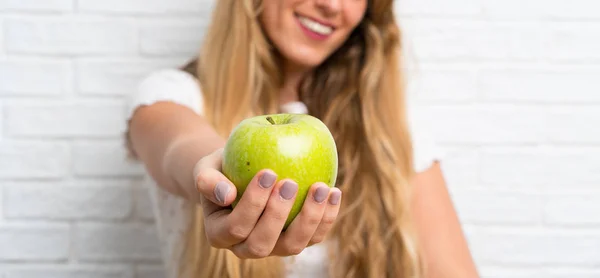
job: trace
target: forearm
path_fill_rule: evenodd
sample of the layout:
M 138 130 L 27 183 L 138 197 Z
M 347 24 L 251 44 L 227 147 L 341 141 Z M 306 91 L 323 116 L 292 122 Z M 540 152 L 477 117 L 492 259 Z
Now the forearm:
M 224 146 L 224 140 L 208 131 L 209 134 L 199 135 L 196 134 L 187 136 L 182 136 L 170 144 L 164 156 L 162 167 L 164 173 L 169 176 L 172 182 L 176 184 L 180 191 L 180 195 L 183 195 L 187 199 L 197 201 L 199 195 L 194 185 L 195 183 L 193 175 L 194 165 L 203 157 Z
M 472 257 L 456 211 L 445 182 L 439 163 L 435 163 L 431 168 L 424 172 L 417 174 L 413 184 L 414 192 L 412 202 L 412 217 L 415 221 L 417 231 L 420 239 L 424 262 L 427 269 L 427 278 L 478 278 L 479 275 Z
M 139 108 L 132 118 L 130 125 L 130 136 L 134 150 L 154 180 L 162 187 L 172 193 L 188 199 L 195 199 L 197 195 L 194 190 L 193 168 L 198 160 L 224 145 L 225 140 L 220 137 L 204 119 L 188 109 L 172 103 L 163 102 Z

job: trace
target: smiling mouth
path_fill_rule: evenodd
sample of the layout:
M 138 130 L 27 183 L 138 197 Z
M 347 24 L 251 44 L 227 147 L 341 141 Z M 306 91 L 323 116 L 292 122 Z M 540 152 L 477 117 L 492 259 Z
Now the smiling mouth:
M 331 35 L 334 29 L 332 26 L 325 25 L 315 21 L 309 18 L 301 16 L 302 15 L 296 15 L 301 25 L 312 32 L 324 36 L 326 36 Z

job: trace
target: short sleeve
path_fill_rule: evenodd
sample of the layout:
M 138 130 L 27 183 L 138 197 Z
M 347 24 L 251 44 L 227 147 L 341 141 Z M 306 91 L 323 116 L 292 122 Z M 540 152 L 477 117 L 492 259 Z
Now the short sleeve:
M 414 107 L 409 113 L 408 120 L 409 118 L 409 125 L 413 147 L 413 151 L 414 167 L 416 172 L 422 172 L 431 167 L 434 162 L 443 160 L 444 152 L 443 150 L 436 141 L 434 136 L 433 136 L 431 123 L 422 115 L 418 113 L 418 107 Z
M 124 136 L 128 157 L 135 160 L 137 156 L 133 150 L 132 144 L 129 135 L 129 122 L 136 111 L 139 107 L 151 105 L 158 102 L 170 102 L 178 104 L 188 108 L 200 115 L 203 113 L 203 100 L 199 84 L 194 76 L 184 71 L 176 69 L 163 69 L 152 73 L 143 79 L 139 84 L 136 90 L 127 98 L 126 105 L 126 117 L 127 127 Z
M 136 109 L 142 106 L 153 104 L 157 102 L 166 101 L 175 103 L 189 108 L 199 114 L 203 114 L 203 102 L 199 85 L 194 76 L 184 71 L 173 69 L 164 69 L 152 73 L 141 81 L 136 91 L 129 98 L 127 104 L 127 120 L 132 117 Z

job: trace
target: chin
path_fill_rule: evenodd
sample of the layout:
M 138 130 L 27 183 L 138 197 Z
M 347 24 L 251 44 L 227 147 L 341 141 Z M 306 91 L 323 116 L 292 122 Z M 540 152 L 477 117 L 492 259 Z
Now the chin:
M 287 59 L 294 64 L 295 64 L 304 68 L 308 68 L 312 69 L 317 67 L 323 63 L 325 59 L 316 59 L 313 57 L 299 57 L 297 58 Z
M 317 67 L 324 62 L 327 58 L 329 54 L 322 51 L 310 50 L 298 51 L 302 49 L 295 49 L 297 50 L 290 53 L 283 53 L 285 59 L 293 64 L 303 67 L 308 68 L 313 68 Z

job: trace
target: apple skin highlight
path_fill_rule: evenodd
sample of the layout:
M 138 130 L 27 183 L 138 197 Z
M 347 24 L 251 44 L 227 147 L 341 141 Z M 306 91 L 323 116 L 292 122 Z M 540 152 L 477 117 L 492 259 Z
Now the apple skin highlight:
M 252 178 L 262 169 L 271 169 L 277 174 L 278 180 L 291 179 L 298 184 L 298 194 L 283 229 L 287 228 L 300 211 L 310 188 L 315 182 L 322 182 L 331 187 L 335 187 L 338 171 L 338 153 L 334 138 L 325 124 L 316 117 L 306 114 L 273 114 L 252 117 L 241 121 L 232 131 L 224 148 L 222 167 L 222 173 L 237 187 L 237 198 L 231 206 L 235 207 Z

